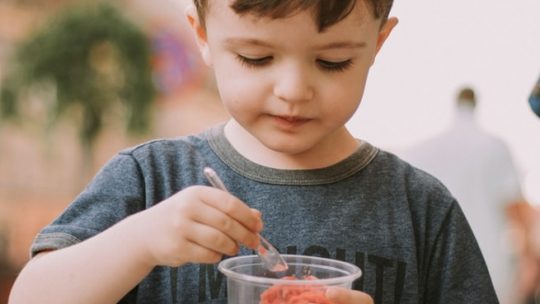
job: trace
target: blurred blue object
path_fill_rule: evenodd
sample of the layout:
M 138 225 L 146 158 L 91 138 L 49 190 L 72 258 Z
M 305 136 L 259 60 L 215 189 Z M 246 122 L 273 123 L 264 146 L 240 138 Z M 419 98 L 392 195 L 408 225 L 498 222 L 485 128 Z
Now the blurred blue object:
M 533 112 L 539 117 L 540 117 L 540 77 L 539 79 L 532 91 L 530 96 L 529 99 L 529 104 Z

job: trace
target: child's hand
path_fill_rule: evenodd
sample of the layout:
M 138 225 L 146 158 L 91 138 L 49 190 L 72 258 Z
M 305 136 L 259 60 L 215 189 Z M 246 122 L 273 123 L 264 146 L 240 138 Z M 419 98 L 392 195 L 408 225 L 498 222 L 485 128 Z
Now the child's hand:
M 250 208 L 237 198 L 226 192 L 211 187 L 201 186 L 192 186 L 181 191 L 153 207 L 141 212 L 136 220 L 137 229 L 138 237 L 143 238 L 143 250 L 147 251 L 148 262 L 152 265 L 158 265 L 179 266 L 186 263 L 215 263 L 220 261 L 223 255 L 236 255 L 239 249 L 239 243 L 254 249 L 259 243 L 258 233 L 262 228 L 262 222 L 259 212 Z
M 326 296 L 328 300 L 335 304 L 374 304 L 373 300 L 368 294 L 358 291 L 348 289 L 340 287 L 329 287 L 326 292 Z

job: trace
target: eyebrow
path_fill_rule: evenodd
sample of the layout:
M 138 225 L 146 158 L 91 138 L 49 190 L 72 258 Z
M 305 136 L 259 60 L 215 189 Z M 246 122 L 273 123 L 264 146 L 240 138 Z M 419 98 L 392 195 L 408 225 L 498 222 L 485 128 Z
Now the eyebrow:
M 350 42 L 347 41 L 343 42 L 335 42 L 317 47 L 317 49 L 321 50 L 336 49 L 354 49 L 363 48 L 367 46 L 367 43 L 363 42 Z
M 317 50 L 342 49 L 355 49 L 367 47 L 367 43 L 363 42 L 354 42 L 344 41 L 342 42 L 334 42 L 316 47 Z M 248 38 L 227 38 L 224 43 L 229 46 L 234 45 L 242 45 L 259 46 L 263 47 L 272 48 L 272 45 L 264 41 L 258 39 Z
M 231 46 L 234 45 L 244 45 L 259 46 L 271 48 L 272 46 L 270 44 L 258 39 L 246 38 L 229 38 L 224 41 L 225 45 Z

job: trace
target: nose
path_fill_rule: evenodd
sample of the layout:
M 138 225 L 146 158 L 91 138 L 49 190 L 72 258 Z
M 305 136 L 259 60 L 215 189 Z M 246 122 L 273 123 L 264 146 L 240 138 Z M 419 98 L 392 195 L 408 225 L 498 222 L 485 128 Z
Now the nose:
M 292 64 L 283 68 L 280 73 L 277 74 L 276 81 L 274 87 L 274 95 L 280 99 L 287 102 L 301 102 L 311 100 L 314 96 L 314 88 L 312 79 L 313 77 L 310 73 L 309 69 L 304 68 L 299 65 L 294 65 Z

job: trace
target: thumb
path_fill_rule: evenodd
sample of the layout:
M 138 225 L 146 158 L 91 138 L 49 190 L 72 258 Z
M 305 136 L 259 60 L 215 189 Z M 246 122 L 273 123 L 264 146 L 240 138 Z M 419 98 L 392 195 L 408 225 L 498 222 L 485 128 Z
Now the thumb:
M 328 287 L 325 295 L 328 300 L 335 304 L 374 304 L 373 300 L 368 294 L 358 291 L 356 291 L 341 287 Z

